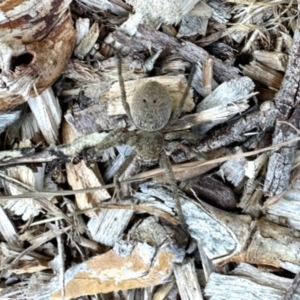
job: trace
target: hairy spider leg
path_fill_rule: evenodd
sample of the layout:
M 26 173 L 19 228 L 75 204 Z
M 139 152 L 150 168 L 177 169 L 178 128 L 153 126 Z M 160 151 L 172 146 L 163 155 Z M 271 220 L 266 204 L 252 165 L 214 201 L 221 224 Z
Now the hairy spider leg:
M 122 75 L 122 61 L 120 53 L 118 51 L 115 53 L 117 60 L 118 78 L 120 88 L 120 92 L 122 103 L 123 106 L 128 117 L 133 124 L 132 119 L 129 105 L 126 99 L 126 92 L 125 88 L 124 79 Z
M 187 228 L 186 221 L 183 213 L 179 195 L 179 192 L 175 177 L 170 160 L 165 151 L 166 150 L 162 150 L 160 158 L 160 165 L 165 169 L 168 179 L 168 180 L 171 185 L 173 189 L 173 195 L 175 204 L 180 222 L 184 230 Z
M 196 71 L 195 65 L 193 66 L 188 78 L 187 86 L 181 99 L 176 109 L 173 113 L 170 119 L 169 125 L 171 125 L 178 119 L 182 112 L 183 107 L 188 95 L 192 83 L 193 77 L 194 79 L 195 69 Z
M 97 144 L 94 148 L 87 151 L 88 156 L 93 159 L 97 160 L 97 153 L 101 152 L 111 147 L 119 145 L 127 145 L 132 147 L 138 142 L 138 138 L 134 132 L 130 132 L 125 129 L 121 128 L 117 128 L 106 136 L 101 143 Z M 113 182 L 115 186 L 116 195 L 119 200 L 122 200 L 123 197 L 121 188 L 121 184 L 119 179 L 123 174 L 128 167 L 132 162 L 136 156 L 136 152 L 134 150 L 124 161 L 114 176 Z

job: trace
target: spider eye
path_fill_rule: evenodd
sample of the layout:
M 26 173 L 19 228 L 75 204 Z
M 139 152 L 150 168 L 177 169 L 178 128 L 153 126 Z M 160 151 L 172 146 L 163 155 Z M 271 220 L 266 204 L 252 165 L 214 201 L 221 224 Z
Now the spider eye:
M 143 99 L 143 103 L 146 103 L 148 101 L 145 99 Z
M 153 103 L 156 103 L 157 100 L 155 100 L 157 99 L 153 100 Z

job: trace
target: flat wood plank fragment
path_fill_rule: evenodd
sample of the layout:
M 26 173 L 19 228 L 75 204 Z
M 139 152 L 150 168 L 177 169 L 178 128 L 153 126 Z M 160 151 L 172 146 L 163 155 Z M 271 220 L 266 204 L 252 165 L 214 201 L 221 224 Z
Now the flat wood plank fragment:
M 295 229 L 300 230 L 300 219 L 299 215 L 300 207 L 300 195 L 299 191 L 300 187 L 300 182 L 298 179 L 289 190 L 277 201 L 271 204 L 267 204 L 265 208 L 266 210 L 266 215 L 267 219 L 278 224 L 280 224 L 284 218 L 286 225 Z
M 6 212 L 0 205 L 0 221 L 1 219 L 0 226 L 0 230 L 1 234 L 7 243 L 13 245 L 21 247 L 21 243 L 18 239 L 19 236 L 13 223 L 10 219 L 6 213 Z
M 256 60 L 265 65 L 273 69 L 281 71 L 286 71 L 288 59 L 288 54 L 282 52 L 276 51 L 257 50 L 253 52 L 253 56 Z
M 273 266 L 273 267 L 285 269 L 293 273 L 297 273 L 300 269 L 300 252 L 299 254 L 300 243 L 299 239 L 300 233 L 299 231 L 272 223 L 262 219 L 261 219 L 256 222 L 255 230 L 252 234 L 246 249 L 231 257 L 231 261 L 238 262 L 245 262 L 253 264 Z
M 266 272 L 264 272 L 250 265 L 245 264 L 241 264 L 236 269 L 232 271 L 230 275 L 225 275 L 214 273 L 212 273 L 206 286 L 204 291 L 205 297 L 211 300 L 228 299 L 250 300 L 265 299 L 269 299 L 282 300 L 285 292 L 292 282 L 292 280 Z M 300 300 L 300 294 L 298 291 L 291 299 L 296 300 Z
M 45 139 L 49 145 L 57 143 L 58 137 L 58 130 L 60 126 L 62 113 L 59 103 L 58 98 L 54 94 L 52 88 L 49 88 L 40 95 L 34 98 L 29 98 L 27 102 L 29 105 L 32 112 L 33 113 L 41 131 Z
M 65 274 L 65 299 L 69 299 L 79 297 L 85 295 L 92 295 L 100 293 L 107 293 L 113 291 L 124 290 L 147 287 L 162 284 L 168 281 L 172 272 L 172 261 L 177 257 L 171 245 L 163 245 L 158 249 L 142 243 L 120 241 L 113 249 L 104 254 L 95 256 L 85 262 L 76 265 L 67 270 Z M 42 300 L 51 299 L 61 299 L 61 292 L 59 288 L 57 276 L 48 283 L 44 285 L 44 289 L 26 296 L 32 299 L 38 299 Z
M 200 286 L 199 284 L 193 259 L 187 259 L 181 264 L 175 264 L 174 267 L 174 273 L 176 280 L 177 286 L 182 300 L 189 300 L 196 299 L 201 300 L 203 299 Z
M 115 242 L 119 239 L 121 234 L 123 233 L 127 226 L 134 212 L 133 210 L 123 209 L 101 209 L 101 211 L 90 219 L 87 224 L 90 233 L 93 240 L 99 243 L 110 246 L 114 246 Z M 131 203 L 126 202 L 130 206 Z M 126 204 L 125 200 L 122 203 Z
M 82 189 L 92 187 L 100 186 L 104 183 L 100 173 L 97 165 L 91 166 L 92 167 L 87 166 L 86 162 L 82 160 L 78 164 L 66 163 L 67 176 L 69 184 L 71 185 L 74 190 L 78 189 Z M 84 193 L 75 195 L 77 205 L 79 209 L 83 210 L 91 208 L 98 206 L 101 202 L 110 198 L 110 194 L 104 189 L 100 189 L 92 193 Z M 74 130 L 71 125 L 66 122 L 63 123 L 62 138 L 64 143 L 70 143 L 75 140 L 78 136 Z M 89 217 L 95 216 L 97 211 L 87 213 Z
M 141 85 L 147 82 L 155 81 L 165 86 L 168 90 L 172 99 L 172 107 L 173 111 L 177 107 L 186 88 L 187 84 L 187 79 L 182 75 L 177 76 L 160 76 L 147 78 L 143 78 L 138 80 L 132 81 L 126 81 L 125 86 L 127 101 L 130 106 L 132 99 L 133 95 L 136 89 Z M 115 82 L 111 87 L 108 92 L 103 95 L 102 100 L 108 101 L 108 115 L 112 116 L 125 114 L 125 111 L 121 101 L 119 83 Z M 194 108 L 193 93 L 192 89 L 190 89 L 189 93 L 182 110 L 186 112 L 190 111 Z
M 235 253 L 239 253 L 246 243 L 250 233 L 250 226 L 251 218 L 246 216 L 239 216 L 225 212 L 219 209 L 213 207 L 202 202 L 198 203 L 185 196 L 181 196 L 180 198 L 182 209 L 190 235 L 202 246 L 206 256 L 215 263 L 226 260 Z M 166 189 L 158 185 L 154 186 L 151 184 L 144 184 L 140 186 L 143 192 L 161 199 L 170 206 L 174 206 L 173 193 Z
M 281 73 L 274 70 L 264 65 L 263 65 L 256 61 L 252 61 L 249 65 L 241 66 L 245 75 L 271 88 L 277 89 L 277 91 L 280 87 L 283 79 L 283 75 Z

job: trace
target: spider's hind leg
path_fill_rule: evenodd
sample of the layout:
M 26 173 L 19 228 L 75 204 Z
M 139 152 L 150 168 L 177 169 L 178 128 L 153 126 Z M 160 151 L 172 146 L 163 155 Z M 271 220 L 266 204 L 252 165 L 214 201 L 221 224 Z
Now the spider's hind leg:
M 181 226 L 185 229 L 187 228 L 185 218 L 183 214 L 179 196 L 179 192 L 175 177 L 173 172 L 171 163 L 165 151 L 162 151 L 160 159 L 160 163 L 161 165 L 166 171 L 167 177 L 168 175 L 169 183 L 171 184 L 173 191 L 174 200 L 178 215 Z
M 133 151 L 130 155 L 126 157 L 123 163 L 118 170 L 114 176 L 113 182 L 114 182 L 115 189 L 117 197 L 117 199 L 121 201 L 123 198 L 123 194 L 121 184 L 119 179 L 123 174 L 136 157 L 136 153 Z

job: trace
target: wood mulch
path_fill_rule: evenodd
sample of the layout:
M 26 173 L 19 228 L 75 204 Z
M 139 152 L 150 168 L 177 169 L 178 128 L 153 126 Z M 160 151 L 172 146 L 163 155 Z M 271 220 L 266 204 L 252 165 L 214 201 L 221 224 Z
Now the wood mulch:
M 0 22 L 0 234 L 0 299 L 127 299 L 243 299 L 300 299 L 300 192 L 299 168 L 300 92 L 300 32 L 299 3 L 295 0 L 173 0 L 167 1 L 151 0 L 81 0 L 11 1 L 5 0 L 0 3 L 2 18 Z M 167 88 L 174 112 L 186 91 L 186 98 L 180 118 L 167 124 L 159 133 L 164 139 L 163 151 L 171 163 L 168 170 L 158 163 L 142 164 L 139 157 L 125 168 L 126 161 L 133 157 L 138 147 L 150 147 L 145 143 L 136 145 L 138 131 L 122 104 L 117 56 L 121 56 L 121 64 L 128 105 L 133 110 L 132 100 L 136 90 L 148 82 L 157 81 Z M 120 181 L 123 200 L 117 198 L 115 174 Z M 179 207 L 176 203 L 176 183 L 179 191 Z

